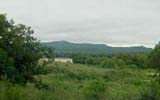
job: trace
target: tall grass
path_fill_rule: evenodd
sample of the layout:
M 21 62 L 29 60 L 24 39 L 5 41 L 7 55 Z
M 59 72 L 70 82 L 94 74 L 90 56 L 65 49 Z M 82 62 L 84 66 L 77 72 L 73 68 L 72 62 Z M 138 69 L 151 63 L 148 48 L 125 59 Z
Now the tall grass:
M 44 68 L 45 74 L 36 76 L 34 77 L 40 80 L 35 84 L 31 83 L 29 83 L 25 86 L 15 85 L 10 84 L 7 80 L 0 81 L 0 100 L 150 100 L 150 93 L 154 94 L 158 92 L 149 91 L 151 86 L 151 81 L 152 77 L 148 76 L 147 73 L 154 73 L 154 70 L 150 69 L 148 69 L 128 68 L 128 67 L 120 69 L 121 68 L 104 68 L 96 66 L 92 66 L 76 64 L 75 64 L 52 63 L 42 67 Z M 160 87 L 155 87 L 155 90 Z M 155 99 L 153 100 L 157 100 L 159 99 Z

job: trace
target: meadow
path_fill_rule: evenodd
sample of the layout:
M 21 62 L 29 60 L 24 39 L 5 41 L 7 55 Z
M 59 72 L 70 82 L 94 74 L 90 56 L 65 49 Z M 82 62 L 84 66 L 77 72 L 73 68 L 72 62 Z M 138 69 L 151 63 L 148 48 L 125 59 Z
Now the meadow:
M 53 62 L 42 66 L 41 67 L 42 70 L 43 68 L 44 74 L 33 76 L 38 80 L 35 84 L 28 82 L 26 86 L 24 86 L 16 84 L 12 84 L 6 80 L 5 79 L 0 81 L 0 100 L 143 100 L 142 96 L 147 92 L 151 85 L 152 77 L 149 73 L 155 73 L 155 69 L 145 69 L 128 67 L 122 68 L 104 68 L 97 66 L 85 65 L 79 64 L 61 63 L 57 63 Z M 149 98 L 145 100 L 151 100 Z

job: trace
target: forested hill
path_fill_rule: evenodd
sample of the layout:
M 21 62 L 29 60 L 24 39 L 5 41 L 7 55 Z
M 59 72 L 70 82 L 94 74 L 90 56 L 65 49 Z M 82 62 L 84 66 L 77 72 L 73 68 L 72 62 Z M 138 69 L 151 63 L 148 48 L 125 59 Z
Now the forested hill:
M 44 42 L 42 43 L 50 47 L 54 47 L 55 49 L 55 51 L 56 55 L 61 56 L 70 56 L 76 54 L 80 54 L 97 55 L 108 55 L 120 53 L 136 53 L 134 52 L 138 53 L 149 52 L 153 49 L 149 48 L 147 48 L 143 46 L 126 47 L 114 47 L 108 46 L 104 44 L 97 44 L 81 43 L 73 43 L 66 41 L 56 41 L 52 42 Z

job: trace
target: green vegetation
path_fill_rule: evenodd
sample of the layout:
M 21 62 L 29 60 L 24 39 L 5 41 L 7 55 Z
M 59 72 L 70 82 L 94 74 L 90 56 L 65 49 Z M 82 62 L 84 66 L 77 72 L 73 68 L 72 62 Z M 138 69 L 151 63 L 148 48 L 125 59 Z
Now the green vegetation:
M 36 69 L 37 62 L 44 54 L 44 48 L 40 45 L 38 41 L 32 36 L 33 34 L 33 30 L 31 30 L 31 28 L 21 24 L 15 25 L 13 21 L 12 20 L 10 21 L 7 20 L 5 15 L 0 15 L 0 78 L 5 78 L 12 82 L 13 83 L 26 84 L 28 80 L 31 81 L 33 80 L 33 75 L 37 74 L 37 67 Z M 43 50 L 41 50 L 42 48 Z
M 92 55 L 97 55 L 106 56 L 114 54 L 118 54 L 123 53 L 121 54 L 128 53 L 147 53 L 151 51 L 152 50 L 151 48 L 147 48 L 142 46 L 128 47 L 113 47 L 102 44 L 93 44 L 81 43 L 83 44 L 77 43 L 72 43 L 65 41 L 57 41 L 53 42 L 49 42 L 41 43 L 49 47 L 54 47 L 55 49 L 55 54 L 56 56 L 67 57 L 71 57 L 78 54 L 79 56 L 79 54 Z
M 160 100 L 160 44 L 156 45 L 155 49 L 150 53 L 148 52 L 151 50 L 143 47 L 121 48 L 117 48 L 107 47 L 104 45 L 78 44 L 67 44 L 67 48 L 69 47 L 70 52 L 69 54 L 66 48 L 67 56 L 72 56 L 73 58 L 74 64 L 68 63 L 56 63 L 51 60 L 42 62 L 43 60 L 40 58 L 54 58 L 54 49 L 40 44 L 33 36 L 33 31 L 31 28 L 21 24 L 17 25 L 14 24 L 13 21 L 8 21 L 5 15 L 0 15 L 0 100 Z M 75 51 L 80 50 L 81 52 L 78 51 L 79 55 L 73 55 L 75 53 L 71 50 Z M 112 51 L 111 54 L 106 56 L 106 52 L 109 52 Z M 64 51 L 61 56 L 66 56 Z M 70 48 L 71 46 L 75 47 L 76 45 L 76 49 Z M 80 55 L 82 52 L 87 55 Z M 62 44 L 58 46 L 63 47 Z M 99 54 L 101 55 L 94 55 Z
M 155 68 L 157 71 L 153 74 L 154 76 L 153 80 L 154 79 L 152 82 L 152 84 L 149 89 L 149 90 L 142 95 L 142 100 L 146 100 L 147 98 L 151 100 L 159 100 L 160 98 L 160 43 L 156 45 L 154 49 L 150 54 L 147 61 L 148 61 L 147 63 L 148 67 Z
M 98 56 L 94 56 L 78 55 L 73 57 L 74 64 L 75 63 L 85 64 L 92 65 L 99 65 L 99 66 L 108 68 L 110 67 L 114 68 L 112 67 L 137 67 L 142 68 L 146 67 L 146 63 L 148 56 L 148 54 L 142 53 L 136 53 L 132 54 L 119 54 L 107 57 Z
M 2 88 L 0 90 L 2 100 L 31 100 L 29 99 L 38 100 L 140 100 L 141 96 L 141 94 L 145 94 L 143 90 L 150 88 L 152 77 L 149 76 L 149 73 L 153 73 L 156 71 L 152 69 L 149 69 L 126 68 L 120 69 L 122 68 L 100 68 L 97 66 L 90 66 L 78 64 L 70 64 L 56 63 L 52 63 L 45 66 L 45 70 L 48 74 L 35 76 L 36 78 L 40 78 L 40 81 L 36 85 L 41 87 L 39 89 L 34 86 L 34 84 L 30 83 L 29 83 L 25 86 L 14 85 L 14 86 L 10 85 L 7 81 L 1 81 L 0 85 Z M 13 99 L 5 99 L 3 98 L 8 98 L 8 96 Z M 7 89 L 9 88 L 10 90 Z
M 160 43 L 158 44 L 157 44 L 155 48 L 151 53 L 149 57 L 150 58 L 149 61 L 149 66 L 152 67 L 156 68 L 160 70 Z

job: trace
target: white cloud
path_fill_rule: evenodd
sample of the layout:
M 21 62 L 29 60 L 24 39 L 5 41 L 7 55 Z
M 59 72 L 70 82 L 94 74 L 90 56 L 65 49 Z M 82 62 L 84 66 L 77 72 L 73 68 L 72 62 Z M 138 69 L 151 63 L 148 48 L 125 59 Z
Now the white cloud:
M 138 45 L 152 46 L 159 41 L 160 33 L 160 27 L 159 29 L 160 23 L 160 0 L 0 0 L 0 8 L 2 13 L 7 13 L 9 18 L 13 18 L 17 23 L 23 23 L 28 25 L 34 28 L 36 33 L 35 36 L 39 39 L 44 41 L 57 40 L 67 40 L 75 42 L 86 42 L 103 43 L 110 44 L 115 46 L 119 46 Z

